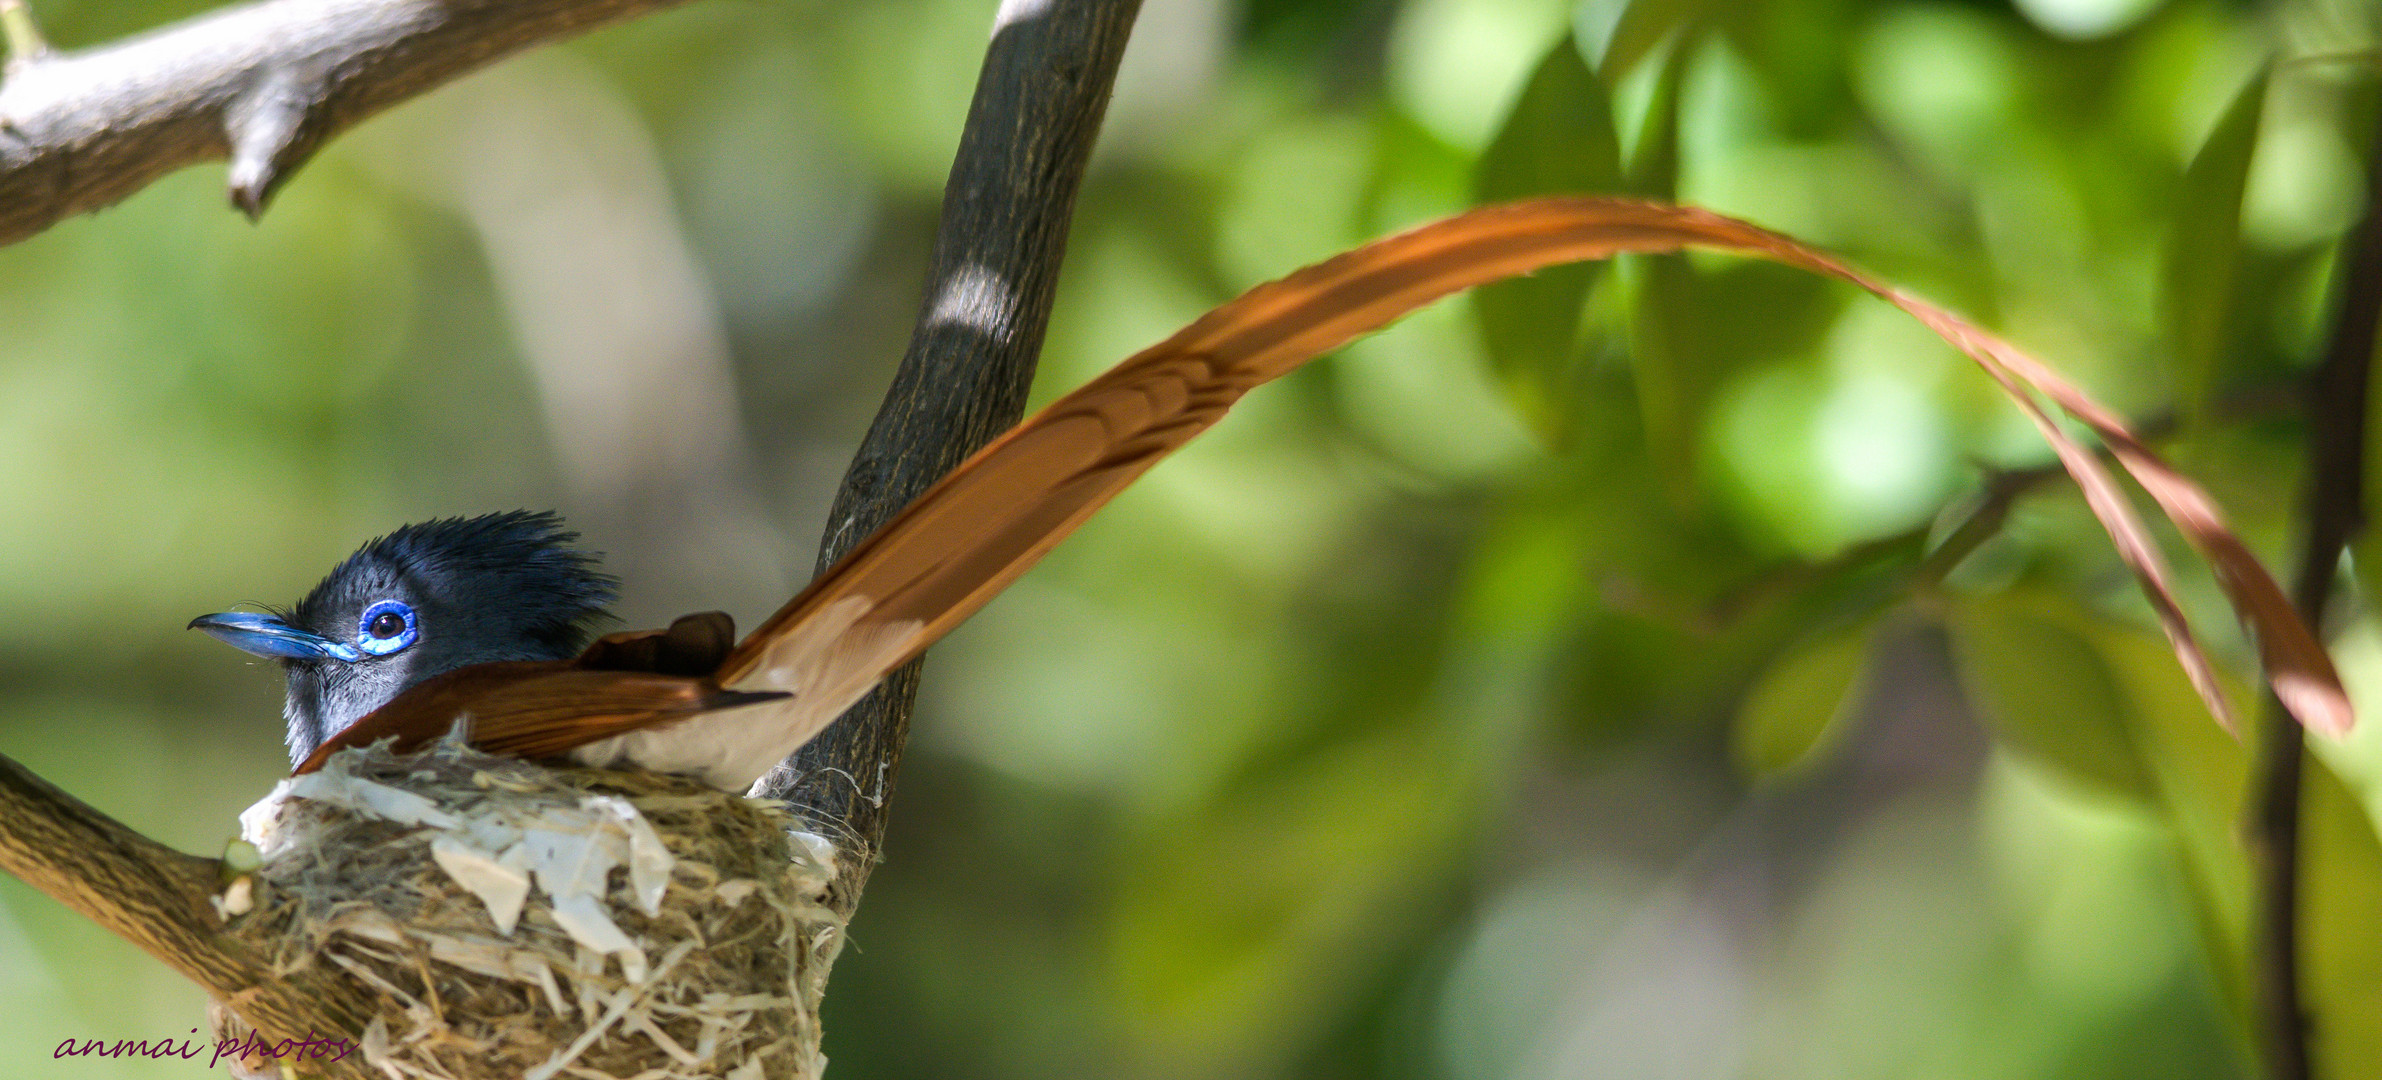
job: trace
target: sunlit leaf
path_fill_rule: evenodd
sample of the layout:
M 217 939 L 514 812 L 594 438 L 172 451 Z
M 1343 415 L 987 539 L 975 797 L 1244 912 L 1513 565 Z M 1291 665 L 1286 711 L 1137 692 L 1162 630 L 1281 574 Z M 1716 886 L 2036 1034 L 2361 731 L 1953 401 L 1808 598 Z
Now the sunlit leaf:
M 2053 598 L 1999 595 L 1962 598 L 1951 605 L 1947 621 L 1956 667 L 1967 695 L 2003 742 L 2024 757 L 2088 788 L 2134 799 L 2149 799 L 2151 790 L 2127 724 L 2128 703 L 2105 659 L 2093 644 L 2041 609 L 2069 601 Z
M 2382 603 L 2382 528 L 2367 527 L 2356 530 L 2351 539 L 2350 569 L 2367 605 Z M 2364 440 L 2363 485 L 2363 505 L 2368 508 L 2382 507 L 2382 438 L 2374 437 L 2378 421 L 2382 421 L 2382 379 L 2370 382 L 2365 409 L 2367 435 Z
M 1683 38 L 1663 53 L 1661 69 L 1655 74 L 1643 115 L 1636 119 L 1635 138 L 1626 167 L 1628 192 L 1648 198 L 1668 200 L 1676 197 L 1679 157 L 1679 113 L 1681 81 L 1691 50 Z
M 1692 26 L 1701 16 L 1706 0 L 1615 0 L 1624 7 L 1616 16 L 1608 4 L 1582 5 L 1582 23 L 1594 8 L 1604 8 L 1606 21 L 1594 29 L 1583 25 L 1582 40 L 1589 46 L 1587 50 L 1600 76 L 1610 84 L 1624 77 L 1675 33 Z
M 2087 616 L 2068 625 L 2091 642 L 2107 662 L 2131 708 L 2131 738 L 2158 796 L 2158 807 L 2177 840 L 2196 909 L 2204 953 L 2240 1042 L 2249 1041 L 2250 994 L 2247 953 L 2250 893 L 2248 857 L 2241 838 L 2249 759 L 2242 743 L 2208 724 L 2196 690 L 2175 666 L 2171 652 L 2146 633 Z
M 1699 339 L 1705 327 L 1696 293 L 1696 270 L 1681 260 L 1626 261 L 1624 279 L 1629 285 L 1628 346 L 1648 452 L 1675 500 L 1681 500 L 1695 478 L 1699 405 L 1720 379 Z M 1629 192 L 1667 200 L 1674 197 L 1677 180 L 1679 83 L 1687 49 L 1675 45 L 1663 54 L 1627 167 Z
M 2242 830 L 2251 761 L 2242 743 L 2209 725 L 2197 692 L 2176 668 L 2171 652 L 2149 634 L 2087 612 L 2071 601 L 2037 594 L 1998 602 L 2022 607 L 2051 628 L 2057 639 L 2091 658 L 2082 665 L 2108 676 L 2127 744 L 2154 808 L 2173 835 L 2190 892 L 2204 962 L 2216 985 L 2231 1039 L 2245 1047 L 2252 1041 L 2250 968 L 2251 870 Z
M 1500 132 L 1478 160 L 1475 190 L 1483 200 L 1503 200 L 1534 194 L 1605 191 L 1618 185 L 1621 176 L 1619 140 L 1613 124 L 1610 101 L 1581 58 L 1575 41 L 1567 36 L 1550 49 L 1526 84 Z
M 1536 194 L 1612 192 L 1621 186 L 1620 150 L 1608 98 L 1581 58 L 1575 41 L 1568 35 L 1549 51 L 1523 90 L 1506 123 L 1479 160 L 1474 191 L 1481 201 L 1497 201 Z M 1484 345 L 1515 406 L 1545 439 L 1562 442 L 1570 413 L 1566 406 L 1573 398 L 1571 371 L 1579 356 L 1578 330 L 1588 291 L 1601 264 L 1586 262 L 1547 268 L 1534 275 L 1483 286 L 1473 294 Z
M 2382 842 L 2378 842 L 2374 822 L 2350 790 L 2320 759 L 2305 762 L 2303 797 L 2301 953 L 2316 1075 L 2339 1080 L 2367 1080 L 2382 1076 Z
M 2227 352 L 2235 279 L 2241 256 L 2240 220 L 2250 165 L 2257 144 L 2268 80 L 2264 67 L 2238 93 L 2186 171 L 2165 254 L 2163 312 L 2174 343 L 2179 400 L 2188 417 L 2203 418 L 2222 380 L 2219 364 Z
M 1698 299 L 1698 271 L 1682 259 L 1641 259 L 1627 265 L 1626 280 L 1632 285 L 1628 340 L 1631 365 L 1649 453 L 1667 479 L 1671 497 L 1685 503 L 1698 472 L 1702 413 L 1722 375 L 1720 360 L 1704 339 L 1709 312 Z
M 1863 624 L 1821 635 L 1787 652 L 1762 674 L 1745 697 L 1734 730 L 1733 748 L 1740 764 L 1755 775 L 1770 775 L 1790 769 L 1810 758 L 1838 727 L 1837 722 L 1857 700 L 1856 690 L 1865 669 L 1869 646 L 1869 625 Z

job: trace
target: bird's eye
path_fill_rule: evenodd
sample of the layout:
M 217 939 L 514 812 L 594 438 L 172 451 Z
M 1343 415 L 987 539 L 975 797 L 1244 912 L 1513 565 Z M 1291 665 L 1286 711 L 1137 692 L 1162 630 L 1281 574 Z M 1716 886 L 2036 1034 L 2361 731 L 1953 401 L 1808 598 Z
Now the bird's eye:
M 415 643 L 418 636 L 416 615 L 409 606 L 400 601 L 384 600 L 368 606 L 360 617 L 356 644 L 363 652 L 373 655 L 388 655 L 402 650 Z

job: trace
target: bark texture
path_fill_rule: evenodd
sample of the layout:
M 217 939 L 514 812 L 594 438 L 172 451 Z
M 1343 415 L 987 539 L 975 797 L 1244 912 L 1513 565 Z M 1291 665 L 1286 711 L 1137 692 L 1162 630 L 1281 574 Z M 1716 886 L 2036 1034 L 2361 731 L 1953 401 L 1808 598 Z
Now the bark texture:
M 890 391 L 847 473 L 828 520 L 817 563 L 821 572 L 947 473 L 1021 418 L 1051 309 L 1074 203 L 1141 0 L 1005 0 L 1000 13 L 949 179 L 919 319 Z M 833 901 L 848 916 L 881 849 L 886 823 L 886 800 L 906 739 L 922 662 L 907 664 L 762 781 L 764 795 L 793 802 L 847 849 Z
M 219 10 L 125 41 L 75 53 L 55 53 L 21 40 L 0 86 L 0 244 L 21 240 L 73 215 L 111 206 L 176 168 L 228 157 L 229 198 L 253 218 L 288 177 L 331 137 L 367 117 L 517 51 L 672 5 L 681 0 L 268 0 Z

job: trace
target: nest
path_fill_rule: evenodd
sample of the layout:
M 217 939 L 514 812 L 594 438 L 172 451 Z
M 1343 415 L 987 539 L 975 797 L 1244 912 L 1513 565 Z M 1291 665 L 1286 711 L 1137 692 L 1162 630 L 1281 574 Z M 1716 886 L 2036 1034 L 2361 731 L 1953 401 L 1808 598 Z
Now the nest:
M 377 1012 L 359 1038 L 365 1061 L 394 1080 L 476 1080 L 482 1078 L 813 1080 L 822 1070 L 816 1015 L 827 971 L 843 940 L 843 921 L 825 905 L 836 849 L 774 803 L 743 799 L 677 777 L 547 767 L 477 753 L 448 740 L 421 754 L 398 756 L 376 748 L 341 753 L 323 771 L 290 781 L 242 816 L 244 837 L 258 849 L 262 864 L 217 899 L 231 916 L 227 930 L 287 974 L 329 966 L 361 988 Z M 219 1008 L 219 1037 L 242 1037 L 245 1027 Z

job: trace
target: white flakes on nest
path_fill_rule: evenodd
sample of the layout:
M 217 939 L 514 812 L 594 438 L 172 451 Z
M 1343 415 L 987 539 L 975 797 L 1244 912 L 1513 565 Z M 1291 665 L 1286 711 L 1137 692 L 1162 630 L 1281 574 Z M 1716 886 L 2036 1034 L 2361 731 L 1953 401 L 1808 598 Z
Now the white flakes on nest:
M 653 828 L 630 802 L 612 795 L 582 795 L 574 808 L 541 801 L 489 801 L 472 817 L 457 817 L 419 795 L 354 775 L 354 757 L 339 754 L 318 771 L 283 782 L 274 793 L 242 814 L 243 836 L 269 858 L 279 850 L 274 829 L 283 800 L 306 799 L 399 824 L 424 825 L 436 830 L 428 842 L 435 864 L 484 903 L 499 933 L 510 936 L 533 885 L 551 900 L 556 919 L 575 941 L 608 956 L 618 955 L 630 982 L 643 982 L 647 956 L 605 913 L 603 903 L 611 870 L 626 863 L 638 907 L 649 915 L 657 913 L 675 861 Z
M 397 756 L 376 748 L 335 754 L 321 771 L 287 781 L 241 816 L 244 838 L 262 854 L 263 866 L 217 898 L 235 934 L 271 955 L 284 973 L 327 962 L 379 1002 L 380 1013 L 359 1036 L 367 1061 L 395 1080 L 476 1080 L 481 1077 L 804 1078 L 819 1075 L 816 1012 L 827 969 L 842 942 L 842 922 L 825 904 L 838 853 L 830 840 L 798 829 L 780 805 L 721 793 L 676 778 L 538 766 L 444 742 L 419 755 Z

